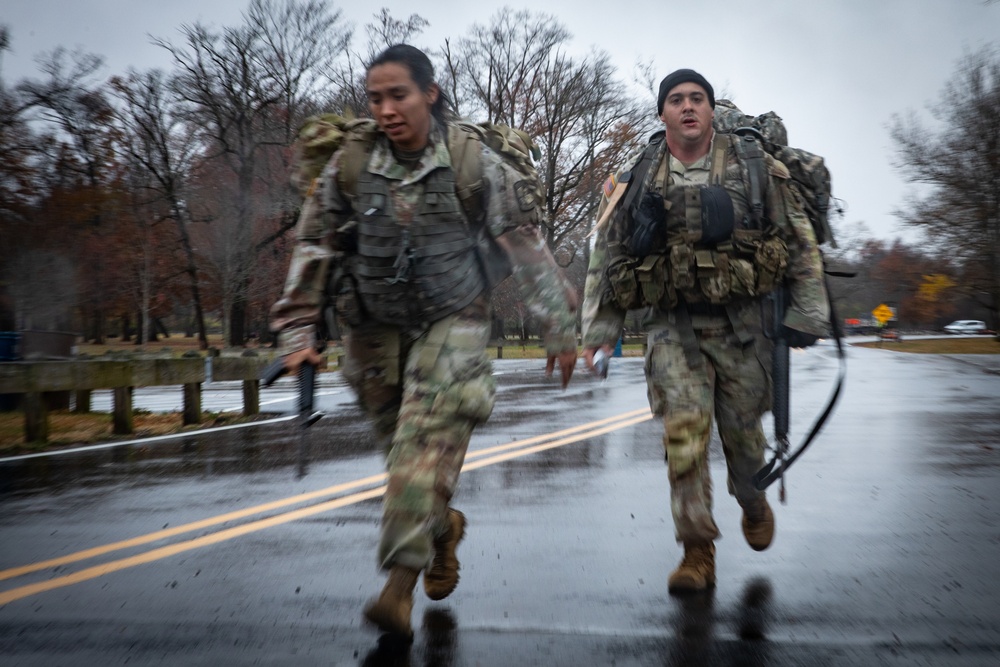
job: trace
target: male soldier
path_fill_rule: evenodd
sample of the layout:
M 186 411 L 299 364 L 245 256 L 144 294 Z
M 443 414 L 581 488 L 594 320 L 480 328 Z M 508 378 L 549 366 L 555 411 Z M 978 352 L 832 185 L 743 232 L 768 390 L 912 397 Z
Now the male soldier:
M 774 518 L 764 492 L 756 490 L 751 478 L 763 465 L 766 442 L 760 418 L 770 407 L 770 343 L 764 334 L 763 295 L 787 282 L 792 298 L 782 325 L 791 347 L 806 347 L 827 333 L 828 307 L 817 240 L 797 194 L 787 185 L 788 169 L 764 153 L 756 140 L 714 132 L 714 87 L 698 72 L 682 68 L 661 80 L 656 111 L 665 125 L 665 137 L 656 134 L 647 149 L 608 182 L 598 219 L 598 234 L 588 273 L 583 310 L 583 355 L 589 367 L 598 348 L 609 352 L 618 337 L 627 309 L 646 307 L 647 350 L 645 364 L 649 401 L 654 414 L 662 415 L 676 539 L 684 546 L 684 558 L 667 582 L 671 594 L 698 591 L 715 586 L 714 540 L 720 535 L 711 512 L 712 499 L 707 450 L 714 413 L 727 462 L 728 489 L 743 509 L 742 531 L 753 550 L 767 549 L 773 538 Z

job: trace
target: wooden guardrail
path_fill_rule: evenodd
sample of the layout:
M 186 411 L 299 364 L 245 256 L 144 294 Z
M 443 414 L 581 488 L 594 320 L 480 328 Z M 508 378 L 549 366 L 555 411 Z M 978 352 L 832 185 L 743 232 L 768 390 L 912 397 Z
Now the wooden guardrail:
M 201 405 L 202 385 L 206 380 L 206 360 L 199 355 L 180 359 L 82 360 L 50 361 L 17 361 L 0 363 L 0 394 L 21 394 L 25 423 L 25 434 L 27 442 L 45 442 L 48 438 L 48 411 L 46 394 L 53 392 L 76 392 L 75 412 L 90 412 L 92 390 L 105 389 L 113 391 L 113 430 L 115 434 L 126 435 L 134 432 L 132 414 L 132 390 L 136 387 L 181 385 L 183 389 L 183 421 L 184 425 L 200 423 L 202 412 Z M 259 375 L 268 362 L 268 357 L 215 357 L 211 359 L 212 381 L 243 381 L 244 414 L 259 414 Z

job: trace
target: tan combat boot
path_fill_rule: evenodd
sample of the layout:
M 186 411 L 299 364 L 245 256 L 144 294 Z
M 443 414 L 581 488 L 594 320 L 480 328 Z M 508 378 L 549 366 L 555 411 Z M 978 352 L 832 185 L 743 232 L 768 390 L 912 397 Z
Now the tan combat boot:
M 742 528 L 745 538 L 753 550 L 760 551 L 767 549 L 772 542 L 775 526 L 774 515 L 765 497 L 763 496 L 744 507 L 744 512 L 742 520 Z
M 447 518 L 448 530 L 434 540 L 435 554 L 430 568 L 425 570 L 423 579 L 425 591 L 429 598 L 433 600 L 440 600 L 445 598 L 454 591 L 459 580 L 459 562 L 456 556 L 456 550 L 459 543 L 464 536 L 466 523 L 464 515 L 459 511 L 449 508 Z
M 670 576 L 668 580 L 668 589 L 671 594 L 689 593 L 702 591 L 715 586 L 715 548 L 713 542 L 684 544 L 684 557 L 678 567 Z
M 393 566 L 390 570 L 388 579 L 379 597 L 370 603 L 364 610 L 365 618 L 380 628 L 383 632 L 401 636 L 412 640 L 413 634 L 410 620 L 413 604 L 412 594 L 420 571 L 400 566 Z

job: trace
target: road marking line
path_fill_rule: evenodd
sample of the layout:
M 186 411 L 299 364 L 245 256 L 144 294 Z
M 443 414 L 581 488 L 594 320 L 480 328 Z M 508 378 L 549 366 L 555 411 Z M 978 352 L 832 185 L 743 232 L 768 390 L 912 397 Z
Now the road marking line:
M 0 606 L 39 593 L 97 578 L 103 575 L 151 562 L 201 547 L 208 546 L 253 532 L 380 496 L 384 493 L 386 486 L 373 489 L 323 503 L 221 531 L 188 541 L 162 547 L 144 553 L 88 568 L 72 574 L 33 584 L 24 586 L 0 593 Z
M 360 487 L 384 482 L 387 475 L 383 473 L 345 483 L 224 514 L 162 530 L 132 538 L 43 561 L 0 571 L 0 580 L 5 580 L 43 569 L 64 565 L 119 550 L 134 547 L 200 529 L 209 527 L 250 516 L 331 495 Z
M 466 461 L 499 451 L 503 451 L 561 436 L 593 428 L 597 426 L 643 414 L 651 416 L 649 408 L 643 408 L 578 426 L 547 434 L 532 437 L 506 444 L 469 452 L 466 457 Z
M 64 556 L 0 571 L 0 581 L 52 567 L 56 567 L 106 554 L 118 550 L 135 547 L 189 532 L 244 518 L 265 512 L 374 484 L 384 483 L 387 475 L 384 473 L 349 482 L 212 517 L 97 547 L 72 553 Z M 649 414 L 648 409 L 641 409 L 555 432 L 505 444 L 469 452 L 466 457 L 466 462 L 498 452 L 517 448 L 537 442 L 586 430 L 598 426 L 644 413 Z
M 576 442 L 603 434 L 652 419 L 652 414 L 646 409 L 646 415 L 636 417 L 574 436 L 564 438 L 536 446 L 509 452 L 468 464 L 462 466 L 462 472 L 473 470 L 530 454 Z
M 205 546 L 325 511 L 379 496 L 385 492 L 385 485 L 376 488 L 220 531 L 215 533 L 86 569 L 76 573 L 0 593 L 0 605 L 41 592 L 95 578 L 105 574 Z M 133 547 L 199 529 L 366 485 L 384 482 L 388 475 L 384 473 L 218 516 L 44 561 L 0 571 L 0 580 L 12 578 L 51 567 L 63 565 L 94 557 L 122 549 Z M 469 452 L 465 460 L 480 458 L 496 452 L 521 448 L 462 465 L 465 472 L 594 437 L 651 419 L 652 415 L 647 408 L 540 436 L 536 436 L 514 443 Z M 523 445 L 571 433 L 576 434 L 529 447 Z M 151 554 L 160 554 L 151 558 L 146 558 Z
M 67 449 L 62 449 L 31 454 L 13 456 L 0 458 L 0 463 L 6 463 L 30 459 L 63 455 L 131 445 L 140 444 L 187 437 L 191 437 L 204 434 L 236 429 L 274 424 L 295 419 L 298 414 L 290 414 L 276 418 L 218 427 L 214 427 L 183 432 L 123 441 L 110 442 Z

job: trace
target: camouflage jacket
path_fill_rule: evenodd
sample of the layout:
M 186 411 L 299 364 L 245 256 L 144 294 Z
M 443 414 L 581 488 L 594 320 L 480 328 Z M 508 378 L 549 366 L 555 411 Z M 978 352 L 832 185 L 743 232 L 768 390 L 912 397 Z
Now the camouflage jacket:
M 804 211 L 800 196 L 787 185 L 788 173 L 784 166 L 767 154 L 768 179 L 764 202 L 764 216 L 776 229 L 787 245 L 789 257 L 786 275 L 791 289 L 791 303 L 786 312 L 784 323 L 788 327 L 818 336 L 828 335 L 829 305 L 823 275 L 823 262 L 812 226 Z M 585 289 L 582 315 L 584 348 L 616 343 L 621 333 L 626 313 L 609 297 L 610 291 L 606 273 L 611 258 L 608 248 L 608 224 L 597 230 L 594 249 L 591 255 Z M 686 167 L 674 158 L 670 158 L 670 185 L 707 184 L 712 153 L 711 149 L 703 158 Z M 629 159 L 616 176 L 632 169 L 641 156 L 641 152 Z M 599 220 L 609 204 L 607 188 L 598 212 Z M 728 154 L 730 167 L 739 161 L 734 151 Z M 662 159 L 656 169 L 661 174 L 664 167 Z
M 542 323 L 547 352 L 555 354 L 576 348 L 575 317 L 576 297 L 548 249 L 538 224 L 542 212 L 535 207 L 528 209 L 518 200 L 517 175 L 489 148 L 482 146 L 483 202 L 486 229 L 509 259 L 513 269 L 513 276 L 531 313 Z M 353 225 L 355 194 L 341 191 L 338 178 L 339 164 L 343 154 L 341 150 L 334 154 L 306 194 L 296 231 L 296 243 L 282 296 L 271 309 L 271 330 L 278 333 L 279 352 L 285 354 L 314 344 L 325 301 L 329 272 L 350 253 L 348 238 Z M 434 124 L 428 145 L 416 166 L 410 171 L 396 160 L 388 140 L 381 132 L 376 135 L 366 170 L 388 180 L 394 209 L 401 225 L 407 224 L 416 203 L 424 199 L 423 183 L 433 170 L 451 165 L 444 129 Z

